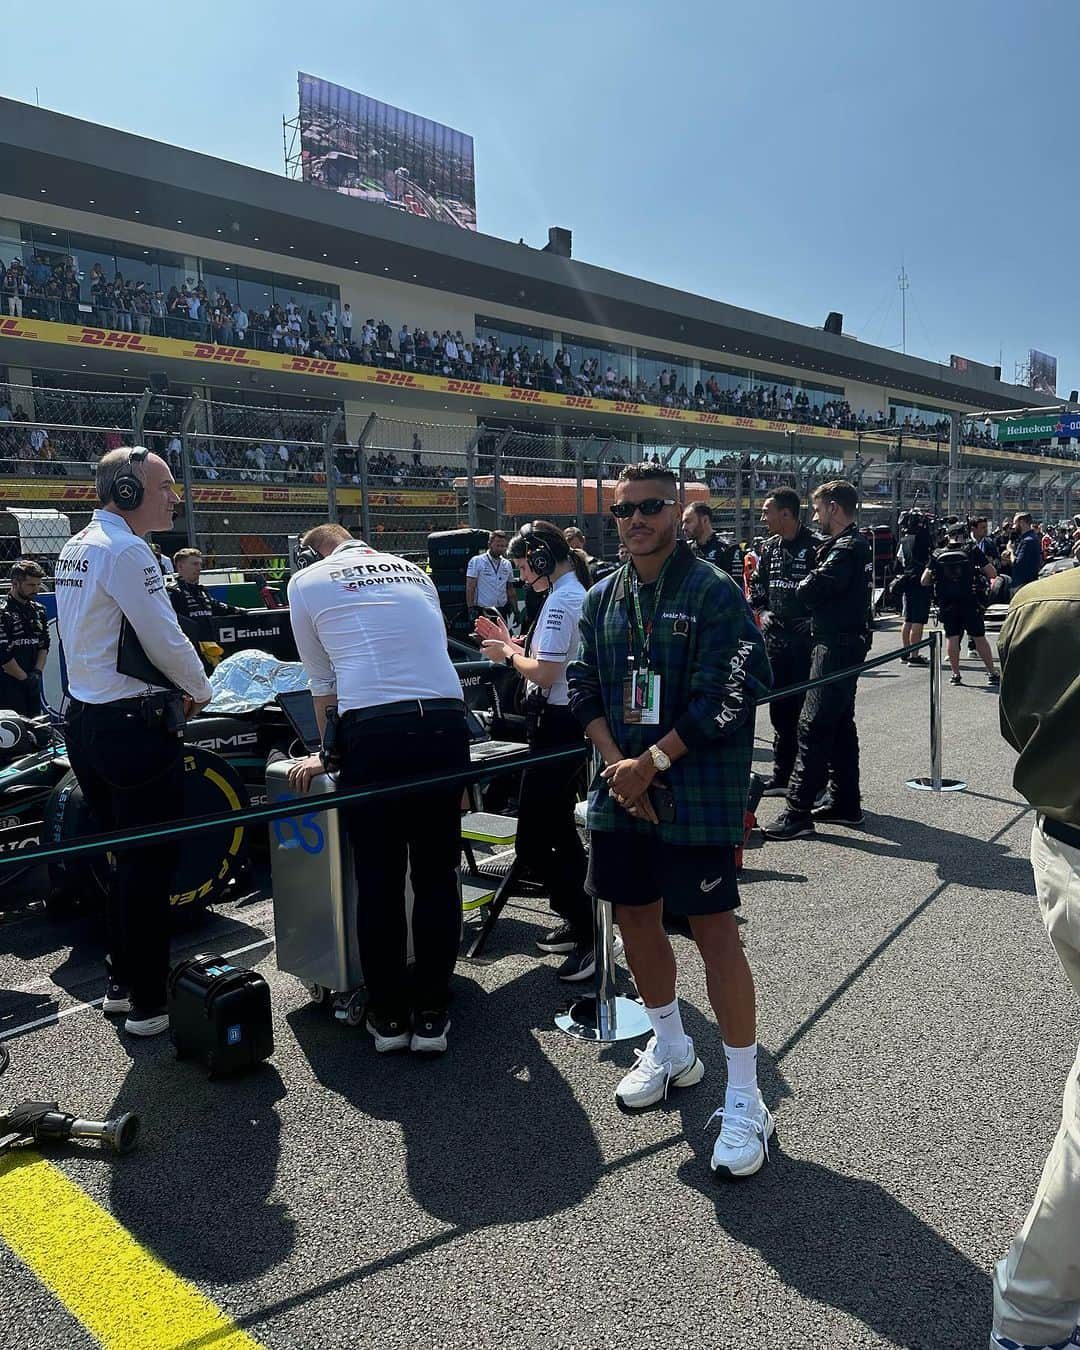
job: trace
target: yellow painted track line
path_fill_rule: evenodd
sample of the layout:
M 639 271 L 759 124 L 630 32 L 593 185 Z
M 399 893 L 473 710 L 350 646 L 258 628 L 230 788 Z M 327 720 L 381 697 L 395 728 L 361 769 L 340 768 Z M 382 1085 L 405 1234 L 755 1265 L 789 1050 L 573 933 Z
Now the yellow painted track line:
M 142 1246 L 106 1211 L 86 1195 L 57 1168 L 30 1150 L 0 1157 L 0 1237 L 106 1350 L 257 1350 L 258 1343 L 239 1329 L 223 1312 Z

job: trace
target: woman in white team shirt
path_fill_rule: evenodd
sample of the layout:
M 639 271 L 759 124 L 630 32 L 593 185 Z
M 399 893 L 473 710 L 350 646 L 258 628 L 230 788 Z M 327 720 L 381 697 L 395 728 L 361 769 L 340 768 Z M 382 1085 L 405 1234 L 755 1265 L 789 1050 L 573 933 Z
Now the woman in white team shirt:
M 507 555 L 514 561 L 526 586 L 544 595 L 543 605 L 526 638 L 512 639 L 505 623 L 479 617 L 475 631 L 486 657 L 498 663 L 509 662 L 525 680 L 529 748 L 540 752 L 583 743 L 583 732 L 568 708 L 566 665 L 577 656 L 579 619 L 589 582 L 585 559 L 568 545 L 560 529 L 548 522 L 539 520 L 525 526 L 510 542 Z M 547 887 L 553 909 L 563 922 L 536 943 L 542 952 L 566 954 L 558 976 L 567 981 L 587 980 L 594 972 L 592 904 L 585 891 L 586 858 L 574 819 L 575 785 L 581 766 L 579 761 L 540 765 L 524 771 L 520 790 L 516 850 L 519 860 Z

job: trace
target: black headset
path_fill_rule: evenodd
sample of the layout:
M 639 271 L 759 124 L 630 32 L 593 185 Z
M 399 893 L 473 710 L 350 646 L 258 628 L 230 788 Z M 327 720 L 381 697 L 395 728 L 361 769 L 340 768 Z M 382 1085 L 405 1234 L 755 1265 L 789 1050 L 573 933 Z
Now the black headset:
M 320 560 L 322 555 L 310 545 L 300 545 L 296 548 L 294 570 L 301 570 Z
M 530 568 L 539 577 L 547 577 L 553 573 L 559 562 L 564 561 L 570 557 L 569 545 L 559 538 L 565 551 L 561 557 L 557 557 L 552 547 L 554 539 L 550 541 L 535 536 L 534 525 L 526 522 L 520 529 L 517 537 L 521 542 Z
M 113 481 L 110 487 L 108 498 L 118 509 L 127 512 L 137 510 L 143 500 L 145 489 L 144 483 L 132 470 L 131 466 L 145 461 L 149 453 L 146 448 L 130 450 L 124 469 Z

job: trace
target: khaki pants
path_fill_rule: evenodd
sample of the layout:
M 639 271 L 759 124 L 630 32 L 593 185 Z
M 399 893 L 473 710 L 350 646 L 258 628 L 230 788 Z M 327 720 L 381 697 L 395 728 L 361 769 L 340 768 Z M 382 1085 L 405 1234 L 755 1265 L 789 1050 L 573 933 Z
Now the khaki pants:
M 1066 1083 L 1061 1124 L 1043 1172 L 1031 1210 L 1008 1253 L 995 1269 L 994 1328 L 998 1334 L 1024 1344 L 1040 1346 L 1069 1342 L 1080 1315 L 1080 1050 Z M 1039 822 L 1032 831 L 1031 858 L 1038 897 L 1046 929 L 1076 993 L 1080 996 L 1080 850 L 1044 834 Z

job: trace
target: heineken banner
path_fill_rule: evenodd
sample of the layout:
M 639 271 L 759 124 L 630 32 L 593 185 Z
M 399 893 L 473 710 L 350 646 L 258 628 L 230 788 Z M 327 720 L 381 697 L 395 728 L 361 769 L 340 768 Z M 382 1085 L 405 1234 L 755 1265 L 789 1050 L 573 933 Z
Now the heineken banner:
M 1073 414 L 1058 416 L 1050 415 L 998 422 L 997 437 L 999 442 L 1040 439 L 1052 437 L 1080 437 L 1080 415 Z

